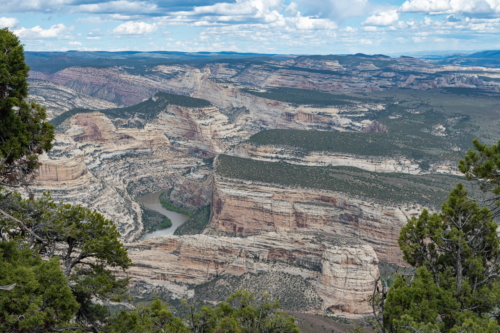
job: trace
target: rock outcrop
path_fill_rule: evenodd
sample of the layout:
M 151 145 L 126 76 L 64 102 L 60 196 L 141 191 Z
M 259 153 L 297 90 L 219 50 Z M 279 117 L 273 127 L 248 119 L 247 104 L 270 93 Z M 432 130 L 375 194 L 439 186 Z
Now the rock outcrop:
M 217 237 L 204 235 L 155 237 L 139 243 L 127 244 L 129 255 L 135 264 L 127 271 L 134 284 L 145 284 L 164 287 L 176 297 L 194 296 L 195 292 L 193 286 L 203 284 L 218 278 L 218 284 L 225 283 L 223 279 L 248 274 L 255 276 L 260 274 L 281 273 L 297 277 L 314 288 L 305 290 L 307 299 L 317 299 L 316 304 L 310 304 L 318 310 L 330 309 L 336 312 L 344 312 L 361 315 L 370 314 L 370 309 L 366 299 L 372 292 L 379 274 L 377 256 L 371 247 L 355 239 L 320 233 L 268 233 L 246 238 Z M 270 279 L 266 289 L 275 290 L 290 288 L 277 281 Z M 300 290 L 287 290 L 297 300 L 301 300 Z M 283 307 L 293 309 L 294 305 L 287 301 Z
M 367 156 L 325 151 L 317 151 L 305 152 L 299 149 L 288 146 L 282 146 L 264 145 L 260 146 L 249 143 L 241 143 L 226 153 L 229 155 L 257 160 L 272 162 L 283 162 L 300 165 L 311 166 L 349 166 L 373 172 L 390 173 L 425 174 L 438 173 L 460 175 L 455 162 L 451 161 L 434 161 L 424 169 L 421 166 L 422 161 L 408 158 L 403 156 Z
M 303 232 L 315 231 L 335 235 L 339 237 L 354 237 L 370 245 L 375 251 L 380 261 L 404 265 L 402 255 L 397 242 L 399 236 L 400 228 L 405 225 L 407 218 L 420 212 L 422 208 L 413 204 L 399 205 L 377 202 L 368 198 L 355 197 L 336 192 L 289 187 L 272 184 L 267 184 L 216 177 L 212 205 L 212 215 L 209 233 L 215 233 L 236 236 L 247 236 L 256 235 L 267 232 L 284 232 L 288 231 Z
M 108 101 L 93 97 L 77 91 L 62 85 L 47 81 L 39 80 L 29 80 L 30 90 L 30 98 L 43 105 L 46 109 L 48 119 L 51 119 L 69 110 L 77 108 L 84 108 L 98 110 L 119 107 L 119 105 L 112 103 Z

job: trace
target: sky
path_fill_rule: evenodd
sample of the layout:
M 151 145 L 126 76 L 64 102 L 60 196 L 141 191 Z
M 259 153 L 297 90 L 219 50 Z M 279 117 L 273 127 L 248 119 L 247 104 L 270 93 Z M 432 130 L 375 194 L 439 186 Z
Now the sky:
M 6 27 L 18 35 L 28 51 L 100 50 L 105 51 L 137 50 L 142 51 L 180 51 L 187 52 L 210 51 L 228 51 L 279 54 L 350 54 L 359 52 L 369 54 L 408 54 L 425 51 L 431 54 L 446 51 L 470 51 L 500 49 L 500 0 L 227 0 L 115 0 L 98 2 L 93 0 L 0 0 L 0 28 Z

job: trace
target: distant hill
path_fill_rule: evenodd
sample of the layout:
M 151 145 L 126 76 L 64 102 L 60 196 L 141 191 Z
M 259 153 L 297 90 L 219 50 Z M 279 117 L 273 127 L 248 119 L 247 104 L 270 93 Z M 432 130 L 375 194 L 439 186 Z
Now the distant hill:
M 500 50 L 486 50 L 488 51 L 476 52 L 465 57 L 469 58 L 500 58 Z

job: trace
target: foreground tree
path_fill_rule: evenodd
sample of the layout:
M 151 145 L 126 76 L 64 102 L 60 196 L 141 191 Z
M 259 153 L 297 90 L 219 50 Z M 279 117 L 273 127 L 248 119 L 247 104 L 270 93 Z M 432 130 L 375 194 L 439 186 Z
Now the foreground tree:
M 187 310 L 187 314 L 184 318 L 176 317 L 169 311 L 168 307 L 156 298 L 150 306 L 139 306 L 133 311 L 121 311 L 113 320 L 108 328 L 114 333 L 137 333 L 141 332 L 154 333 L 166 332 L 171 333 L 193 333 L 197 332 L 212 333 L 298 333 L 299 329 L 294 322 L 294 318 L 279 310 L 279 305 L 278 301 L 270 302 L 269 295 L 264 293 L 256 294 L 248 291 L 240 290 L 215 307 L 205 306 L 198 310 L 195 305 L 190 305 L 184 300 L 184 304 Z
M 495 215 L 500 214 L 500 141 L 495 145 L 489 146 L 480 142 L 476 138 L 473 142 L 475 150 L 469 149 L 468 153 L 459 163 L 459 169 L 465 176 L 467 180 L 477 182 L 482 191 L 491 193 L 492 197 L 484 201 L 492 209 Z
M 104 322 L 108 314 L 104 306 L 97 304 L 96 300 L 105 301 L 115 301 L 126 298 L 128 279 L 118 279 L 111 269 L 125 269 L 132 264 L 119 240 L 119 234 L 113 222 L 104 218 L 101 214 L 78 206 L 54 202 L 47 192 L 37 199 L 23 199 L 19 193 L 0 190 L 0 208 L 4 215 L 0 216 L 0 235 L 2 242 L 15 241 L 19 248 L 28 249 L 36 256 L 60 262 L 60 270 L 67 280 L 73 296 L 79 306 L 74 318 L 81 326 L 97 328 Z M 24 285 L 20 276 L 20 281 L 12 281 L 20 286 Z M 2 318 L 0 314 L 0 323 Z
M 390 288 L 385 285 L 378 285 L 374 294 L 370 301 L 374 310 L 376 331 L 381 332 L 500 332 L 500 244 L 497 232 L 498 225 L 493 220 L 495 214 L 487 207 L 481 207 L 481 203 L 491 207 L 497 211 L 500 206 L 500 144 L 489 147 L 475 140 L 476 151 L 470 150 L 464 159 L 460 161 L 459 168 L 465 175 L 467 179 L 477 181 L 483 191 L 492 193 L 494 198 L 481 202 L 469 198 L 462 184 L 458 184 L 451 192 L 448 199 L 442 206 L 441 212 L 431 214 L 425 209 L 418 218 L 413 217 L 401 231 L 399 245 L 403 252 L 405 261 L 415 269 L 398 275 Z
M 114 223 L 95 211 L 88 210 L 83 207 L 54 202 L 48 193 L 38 198 L 23 199 L 20 193 L 12 191 L 13 187 L 30 186 L 39 165 L 38 156 L 51 148 L 54 137 L 53 126 L 46 122 L 45 110 L 35 103 L 27 101 L 28 91 L 27 79 L 29 68 L 24 61 L 23 48 L 17 37 L 6 29 L 0 29 L 0 241 L 0 271 L 0 322 L 0 331 L 23 332 L 75 330 L 76 329 L 97 331 L 104 323 L 108 313 L 105 307 L 98 303 L 124 299 L 128 279 L 118 279 L 112 270 L 126 268 L 132 264 L 119 240 L 119 234 Z
M 38 156 L 52 147 L 51 143 L 54 138 L 54 130 L 52 125 L 45 121 L 46 117 L 45 110 L 35 102 L 27 101 L 28 93 L 28 85 L 27 81 L 29 68 L 24 61 L 23 47 L 17 37 L 6 28 L 0 30 L 0 156 L 0 185 L 15 186 L 26 186 L 31 182 L 39 165 Z
M 13 285 L 11 290 L 0 291 L 0 332 L 42 332 L 51 331 L 61 326 L 70 326 L 69 322 L 78 310 L 79 306 L 68 285 L 68 281 L 60 268 L 57 258 L 45 261 L 28 249 L 22 248 L 15 242 L 0 242 L 0 284 Z

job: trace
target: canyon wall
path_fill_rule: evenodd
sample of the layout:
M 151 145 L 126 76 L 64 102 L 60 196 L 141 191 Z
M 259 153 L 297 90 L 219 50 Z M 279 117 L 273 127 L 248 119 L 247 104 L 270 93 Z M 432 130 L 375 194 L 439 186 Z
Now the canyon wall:
M 405 225 L 408 217 L 414 216 L 421 211 L 421 207 L 413 204 L 399 205 L 381 202 L 368 198 L 357 197 L 335 192 L 291 187 L 225 178 L 217 176 L 214 182 L 214 192 L 212 200 L 212 214 L 210 228 L 207 232 L 237 236 L 249 236 L 267 232 L 286 232 L 290 231 L 301 232 L 315 231 L 342 237 L 354 237 L 370 245 L 376 252 L 379 260 L 400 265 L 405 265 L 397 241 L 399 236 L 400 228 Z
M 420 160 L 413 160 L 403 156 L 377 156 L 375 155 L 367 156 L 325 151 L 316 151 L 306 152 L 289 146 L 257 145 L 249 143 L 242 143 L 225 153 L 229 155 L 257 160 L 272 162 L 283 162 L 300 165 L 311 166 L 346 166 L 353 167 L 373 172 L 390 173 L 425 174 L 446 174 L 461 175 L 457 168 L 455 161 L 438 161 L 429 164 L 427 168 L 423 169 Z
M 244 276 L 248 279 L 257 279 L 261 273 L 268 277 L 266 284 L 261 286 L 271 291 L 271 297 L 282 298 L 282 307 L 290 309 L 302 308 L 302 311 L 331 309 L 336 312 L 344 312 L 352 314 L 367 315 L 371 310 L 366 300 L 371 294 L 379 276 L 377 256 L 371 247 L 358 240 L 347 237 L 327 237 L 323 233 L 267 233 L 245 238 L 217 237 L 204 235 L 156 237 L 140 243 L 127 244 L 129 255 L 135 264 L 128 271 L 128 275 L 132 277 L 132 284 L 144 284 L 164 287 L 175 297 L 195 296 L 196 292 L 194 285 L 201 285 L 215 279 L 220 286 L 232 277 Z M 313 287 L 302 290 L 294 290 L 272 275 L 282 278 L 300 279 L 304 285 Z M 308 304 L 294 303 L 306 298 Z M 218 289 L 214 286 L 212 293 Z

